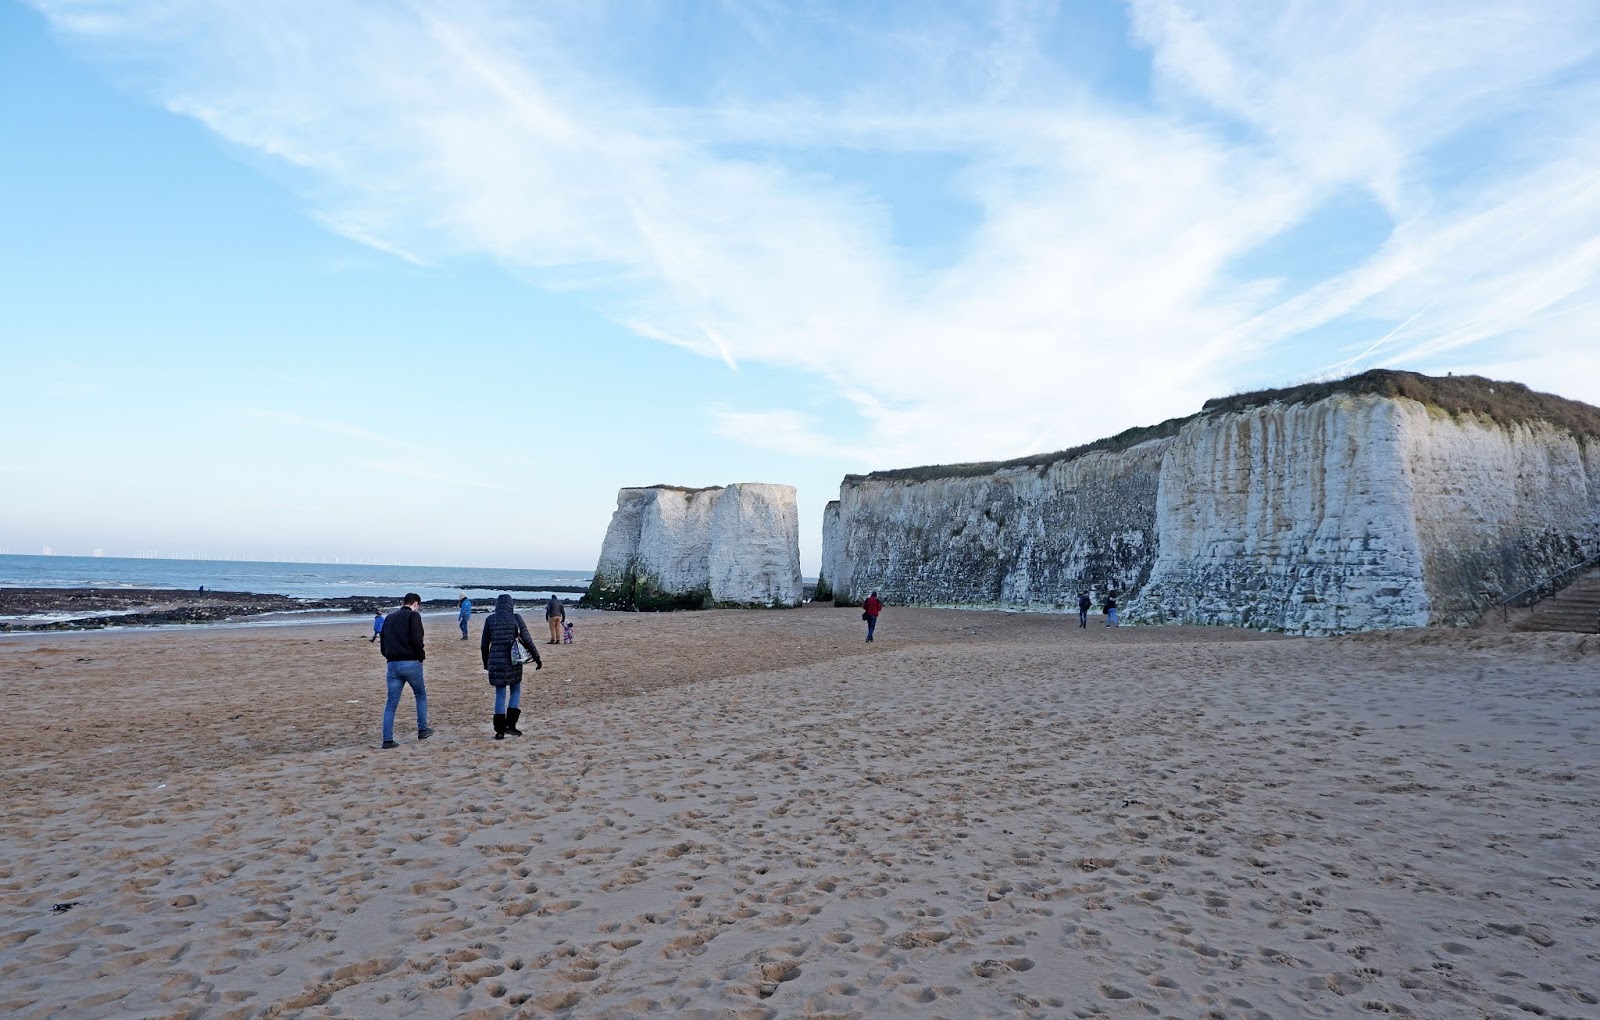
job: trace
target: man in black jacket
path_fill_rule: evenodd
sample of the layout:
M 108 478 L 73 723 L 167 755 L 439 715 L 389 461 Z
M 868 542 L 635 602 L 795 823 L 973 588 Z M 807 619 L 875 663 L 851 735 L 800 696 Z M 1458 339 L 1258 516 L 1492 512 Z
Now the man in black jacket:
M 424 681 L 423 661 L 425 657 L 423 624 L 419 610 L 421 599 L 415 592 L 404 595 L 402 607 L 386 617 L 380 635 L 380 647 L 387 662 L 387 700 L 383 718 L 383 749 L 390 749 L 399 746 L 393 738 L 394 719 L 404 686 L 409 685 L 412 689 L 416 703 L 418 739 L 425 740 L 435 732 L 427 724 L 427 696 Z

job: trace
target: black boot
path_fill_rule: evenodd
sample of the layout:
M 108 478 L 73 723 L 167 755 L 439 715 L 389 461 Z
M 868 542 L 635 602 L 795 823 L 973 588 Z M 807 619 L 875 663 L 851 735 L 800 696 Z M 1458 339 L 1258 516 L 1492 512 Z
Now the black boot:
M 505 732 L 510 735 L 519 737 L 523 735 L 521 730 L 517 728 L 517 723 L 520 717 L 520 708 L 507 708 L 505 716 Z
M 494 739 L 499 740 L 503 740 L 506 732 L 506 715 L 502 713 L 494 713 L 493 718 L 493 723 L 495 734 Z

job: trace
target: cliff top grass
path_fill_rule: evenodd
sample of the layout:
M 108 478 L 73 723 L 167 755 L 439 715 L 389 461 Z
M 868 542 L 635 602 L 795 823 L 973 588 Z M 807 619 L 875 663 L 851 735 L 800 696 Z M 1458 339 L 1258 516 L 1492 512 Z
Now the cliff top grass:
M 1455 416 L 1467 414 L 1487 418 L 1504 425 L 1544 422 L 1583 437 L 1600 438 L 1600 408 L 1551 394 L 1536 392 L 1522 383 L 1494 380 L 1474 375 L 1438 377 L 1403 371 L 1376 369 L 1343 379 L 1246 393 L 1206 401 L 1200 414 L 1229 413 L 1277 403 L 1288 405 L 1310 403 L 1336 395 L 1369 395 L 1410 399 Z
M 643 486 L 628 486 L 623 488 L 637 490 L 666 490 L 691 494 L 721 490 L 726 486 L 691 487 L 673 484 L 658 483 L 653 485 Z
M 1007 469 L 1043 469 L 1096 452 L 1117 453 L 1151 440 L 1174 437 L 1188 423 L 1209 416 L 1245 411 L 1274 404 L 1293 405 L 1312 403 L 1337 395 L 1406 398 L 1455 416 L 1474 415 L 1507 425 L 1543 422 L 1585 438 L 1600 439 L 1600 407 L 1532 390 L 1522 383 L 1492 380 L 1478 375 L 1436 377 L 1403 371 L 1376 369 L 1342 379 L 1243 393 L 1207 400 L 1199 412 L 1150 426 L 1136 427 L 1106 438 L 1056 452 L 1031 455 L 1003 461 L 922 466 L 845 475 L 845 485 L 870 480 L 903 480 L 916 481 L 977 476 Z

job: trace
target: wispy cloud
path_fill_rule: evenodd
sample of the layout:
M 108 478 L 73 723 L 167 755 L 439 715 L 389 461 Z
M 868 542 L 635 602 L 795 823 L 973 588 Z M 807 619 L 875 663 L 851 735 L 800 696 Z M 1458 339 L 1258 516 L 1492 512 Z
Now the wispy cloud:
M 391 442 L 389 437 L 364 427 L 329 419 L 314 418 L 280 410 L 257 408 L 241 408 L 236 413 L 239 419 L 249 422 L 262 423 L 280 428 L 286 428 L 369 442 Z
M 763 447 L 784 453 L 802 456 L 841 456 L 859 460 L 873 457 L 874 451 L 868 447 L 853 447 L 835 440 L 822 438 L 816 425 L 808 416 L 794 410 L 746 411 L 718 409 L 712 413 L 717 434 L 742 442 L 750 442 L 755 436 Z
M 550 287 L 583 287 L 606 313 L 640 333 L 727 363 L 780 365 L 828 380 L 860 418 L 846 441 L 794 408 L 723 409 L 718 429 L 787 452 L 846 455 L 875 465 L 1000 456 L 1071 442 L 1184 409 L 1255 374 L 1305 375 L 1342 362 L 1504 364 L 1518 344 L 1580 344 L 1569 310 L 1600 295 L 1597 66 L 1600 14 L 1590 2 L 1391 4 L 1130 2 L 1130 61 L 1147 59 L 1155 100 L 1097 94 L 1049 45 L 1074 6 L 1034 3 L 810 11 L 749 1 L 691 8 L 714 41 L 672 67 L 652 47 L 688 8 L 545 4 L 536 15 L 495 2 L 378 3 L 38 0 L 62 31 L 121 61 L 169 106 L 236 144 L 278 159 L 332 230 L 418 262 L 487 253 Z M 954 260 L 933 270 L 897 247 L 888 223 L 899 195 L 876 191 L 872 178 L 818 172 L 809 158 L 819 151 L 899 159 L 935 155 L 956 161 L 948 186 L 976 217 Z M 1236 278 L 1239 260 L 1352 189 L 1376 198 L 1393 227 L 1353 268 L 1299 285 Z M 1334 323 L 1371 325 L 1360 341 L 1306 352 L 1295 341 Z
M 369 460 L 362 463 L 365 468 L 377 472 L 448 487 L 500 491 L 506 487 L 494 482 L 462 477 L 435 471 L 409 463 L 397 461 Z

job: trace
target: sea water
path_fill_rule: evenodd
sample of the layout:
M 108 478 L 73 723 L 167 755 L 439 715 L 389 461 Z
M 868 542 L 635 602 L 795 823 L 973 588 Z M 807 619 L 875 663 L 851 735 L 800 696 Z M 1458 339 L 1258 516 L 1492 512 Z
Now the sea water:
M 269 562 L 58 556 L 0 555 L 0 587 L 102 588 L 192 590 L 243 592 L 318 599 L 358 596 L 397 600 L 407 592 L 417 592 L 424 600 L 453 599 L 465 595 L 477 601 L 505 592 L 521 601 L 549 598 L 548 586 L 587 586 L 593 573 L 581 570 Z

